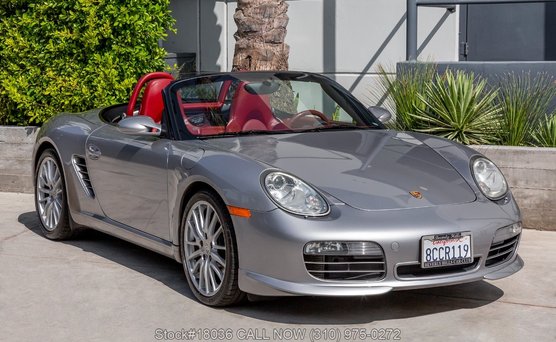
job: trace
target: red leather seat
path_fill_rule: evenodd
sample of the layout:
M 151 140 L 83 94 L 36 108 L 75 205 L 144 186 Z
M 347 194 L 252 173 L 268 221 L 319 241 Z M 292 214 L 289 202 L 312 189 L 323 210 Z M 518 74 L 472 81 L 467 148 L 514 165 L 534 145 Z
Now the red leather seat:
M 177 92 L 177 98 L 182 117 L 189 132 L 194 135 L 199 136 L 214 135 L 224 133 L 226 127 L 222 126 L 213 126 L 207 125 L 201 126 L 197 126 L 191 123 L 184 110 L 187 106 L 188 109 L 211 108 L 220 104 L 216 103 L 200 104 L 195 103 L 189 104 L 184 104 L 181 96 L 180 91 Z
M 156 124 L 161 122 L 164 109 L 164 104 L 162 92 L 165 87 L 169 85 L 172 81 L 172 79 L 156 79 L 152 80 L 148 83 L 144 92 L 139 113 L 139 115 L 146 115 L 151 117 Z
M 226 128 L 226 132 L 235 132 L 255 130 L 271 130 L 279 128 L 287 129 L 287 127 L 275 118 L 272 112 L 270 104 L 270 100 L 268 95 L 262 95 L 252 94 L 245 90 L 245 83 L 241 83 L 236 92 L 230 110 L 230 118 Z

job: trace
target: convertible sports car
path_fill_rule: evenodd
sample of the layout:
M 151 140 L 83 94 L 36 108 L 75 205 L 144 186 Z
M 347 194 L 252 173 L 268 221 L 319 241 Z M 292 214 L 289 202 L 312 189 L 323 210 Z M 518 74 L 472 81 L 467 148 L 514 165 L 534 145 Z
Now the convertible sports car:
M 386 129 L 382 122 L 390 119 L 390 113 L 378 107 L 366 108 L 336 82 L 320 75 L 301 72 L 246 72 L 200 75 L 176 81 L 167 73 L 150 73 L 139 80 L 128 103 L 77 114 L 61 114 L 52 118 L 40 130 L 34 150 L 36 208 L 44 235 L 51 239 L 68 239 L 79 227 L 90 227 L 124 239 L 182 262 L 190 288 L 200 302 L 218 307 L 238 303 L 249 294 L 264 296 L 302 295 L 335 296 L 379 295 L 390 291 L 449 285 L 508 276 L 520 270 L 524 263 L 517 253 L 521 230 L 520 212 L 499 169 L 484 156 L 458 143 L 427 135 Z

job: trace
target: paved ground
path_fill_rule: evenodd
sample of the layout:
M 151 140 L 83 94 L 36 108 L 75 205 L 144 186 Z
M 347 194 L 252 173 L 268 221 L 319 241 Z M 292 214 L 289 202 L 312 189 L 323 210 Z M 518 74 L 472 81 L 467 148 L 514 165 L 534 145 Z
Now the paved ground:
M 527 264 L 522 271 L 508 279 L 435 289 L 393 293 L 379 297 L 333 299 L 329 298 L 291 298 L 251 303 L 237 308 L 213 309 L 199 304 L 192 297 L 179 264 L 151 252 L 103 234 L 91 231 L 81 235 L 79 240 L 64 242 L 52 242 L 40 236 L 31 195 L 0 193 L 0 341 L 152 341 L 159 337 L 178 337 L 171 333 L 203 328 L 230 329 L 232 340 L 272 339 L 274 333 L 282 332 L 285 340 L 296 340 L 291 334 L 294 329 L 305 334 L 305 339 L 324 337 L 324 333 L 352 334 L 353 329 L 366 329 L 367 333 L 382 332 L 374 329 L 398 329 L 403 341 L 439 340 L 446 341 L 556 341 L 556 232 L 525 231 L 520 253 Z M 207 335 L 204 340 L 218 340 Z

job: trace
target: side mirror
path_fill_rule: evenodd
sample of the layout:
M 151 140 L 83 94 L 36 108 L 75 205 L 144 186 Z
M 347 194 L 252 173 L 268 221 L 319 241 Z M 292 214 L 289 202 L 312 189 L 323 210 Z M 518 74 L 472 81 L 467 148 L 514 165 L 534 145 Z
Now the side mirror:
M 387 123 L 392 118 L 392 114 L 386 109 L 382 107 L 376 106 L 371 106 L 367 108 L 379 121 L 383 123 Z
M 117 128 L 121 132 L 125 134 L 133 135 L 146 136 L 160 136 L 161 132 L 161 125 L 155 123 L 151 117 L 143 115 L 138 116 L 133 116 L 124 118 L 118 122 Z

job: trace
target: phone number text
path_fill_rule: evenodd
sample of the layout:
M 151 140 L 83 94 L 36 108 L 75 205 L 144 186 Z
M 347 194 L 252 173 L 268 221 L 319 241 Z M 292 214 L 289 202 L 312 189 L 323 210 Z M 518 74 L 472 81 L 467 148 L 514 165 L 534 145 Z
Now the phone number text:
M 203 341 L 229 341 L 233 340 L 246 341 L 264 341 L 268 340 L 281 341 L 294 341 L 309 340 L 313 342 L 322 341 L 392 341 L 401 340 L 402 336 L 401 330 L 396 328 L 310 328 L 241 328 L 236 329 L 226 328 L 195 328 L 175 330 L 171 330 L 156 328 L 154 335 L 155 339 L 161 341 L 180 340 Z

